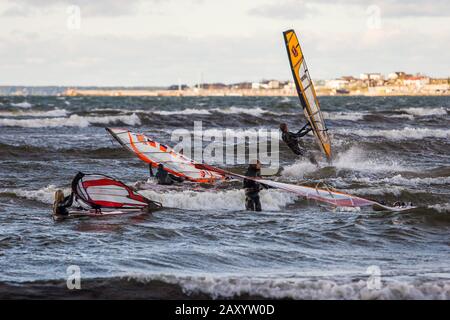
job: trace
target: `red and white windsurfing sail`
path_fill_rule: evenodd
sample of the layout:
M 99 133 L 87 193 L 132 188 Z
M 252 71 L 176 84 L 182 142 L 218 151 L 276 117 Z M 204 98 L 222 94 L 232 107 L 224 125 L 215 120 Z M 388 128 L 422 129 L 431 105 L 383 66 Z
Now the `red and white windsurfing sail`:
M 220 180 L 224 180 L 224 176 L 214 171 L 204 169 L 200 169 L 196 166 L 200 164 L 167 146 L 159 143 L 148 137 L 143 134 L 135 133 L 125 129 L 105 128 L 120 144 L 133 153 L 138 156 L 138 158 L 156 168 L 159 164 L 163 164 L 166 171 L 176 176 L 181 177 L 193 182 L 210 183 Z
M 84 174 L 80 172 L 75 177 L 72 183 L 72 190 L 78 199 L 82 201 L 85 204 L 95 209 L 108 208 L 134 209 L 145 208 L 152 204 L 156 203 L 144 197 L 136 192 L 130 187 L 119 181 L 107 176 L 99 174 Z

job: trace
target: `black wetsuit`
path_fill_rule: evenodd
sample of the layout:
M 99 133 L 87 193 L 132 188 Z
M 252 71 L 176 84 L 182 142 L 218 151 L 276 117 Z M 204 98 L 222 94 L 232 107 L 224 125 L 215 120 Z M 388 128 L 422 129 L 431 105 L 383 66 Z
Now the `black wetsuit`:
M 261 204 L 259 194 L 261 187 L 260 183 L 248 179 L 244 179 L 243 186 L 245 190 L 246 200 L 245 199 L 246 210 L 257 211 L 261 211 Z M 249 168 L 245 174 L 246 176 L 253 177 L 260 177 L 260 171 L 253 168 Z
M 176 182 L 181 182 L 184 180 L 183 179 L 170 174 L 166 171 L 164 169 L 158 168 L 157 172 L 156 172 L 155 176 L 157 180 L 158 184 L 163 185 L 171 185 Z
M 309 128 L 311 127 L 307 128 L 309 124 L 308 122 L 305 126 L 300 129 L 297 133 L 287 132 L 283 132 L 282 135 L 282 139 L 293 152 L 297 155 L 303 155 L 305 154 L 305 150 L 300 146 L 299 142 L 299 138 L 303 137 L 304 136 L 313 129 Z
M 57 215 L 65 216 L 69 215 L 69 211 L 66 209 L 72 206 L 73 202 L 73 193 L 72 193 L 68 196 L 66 196 L 62 202 L 57 204 L 55 208 L 54 209 L 54 214 Z

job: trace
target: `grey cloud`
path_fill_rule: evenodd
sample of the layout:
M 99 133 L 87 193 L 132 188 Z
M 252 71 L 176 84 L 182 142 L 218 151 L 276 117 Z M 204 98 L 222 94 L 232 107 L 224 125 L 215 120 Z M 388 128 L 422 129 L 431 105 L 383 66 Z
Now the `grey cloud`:
M 294 19 L 303 17 L 308 14 L 316 14 L 320 13 L 319 7 L 324 5 L 333 6 L 348 6 L 365 10 L 370 6 L 379 6 L 381 11 L 382 16 L 399 18 L 404 17 L 446 17 L 450 16 L 450 1 L 446 0 L 436 0 L 432 1 L 414 0 L 407 1 L 401 0 L 318 0 L 312 1 L 293 0 L 284 2 L 276 1 L 271 4 L 265 4 L 254 8 L 249 11 L 249 14 L 262 16 L 277 19 L 281 18 L 290 19 Z
M 408 1 L 392 0 L 385 0 L 380 2 L 380 6 L 383 15 L 394 17 L 446 17 L 450 16 L 450 1 L 446 0 L 423 1 L 415 0 Z
M 254 81 L 266 78 L 290 79 L 291 75 L 282 38 L 279 33 L 274 33 L 251 37 L 215 37 L 191 38 L 180 36 L 152 36 L 139 38 L 122 36 L 70 36 L 63 34 L 27 41 L 5 40 L 0 43 L 11 50 L 0 50 L 0 73 L 5 82 L 19 84 L 100 85 L 167 85 L 177 83 L 179 78 L 183 83 L 194 84 L 202 71 L 204 82 L 221 82 Z M 450 39 L 448 35 L 437 35 L 423 34 L 419 32 L 410 34 L 398 33 L 385 36 L 377 42 L 366 44 L 363 38 L 364 34 L 343 34 L 331 37 L 326 34 L 305 34 L 302 38 L 303 49 L 313 78 L 330 78 L 350 74 L 357 75 L 362 72 L 381 72 L 385 73 L 397 70 L 404 70 L 408 72 L 423 72 L 431 75 L 448 76 L 448 59 L 442 53 L 450 50 Z M 422 40 L 421 46 L 417 47 L 417 38 Z
M 135 13 L 143 0 L 129 0 L 125 1 L 121 0 L 94 0 L 96 1 L 85 0 L 11 0 L 6 1 L 10 6 L 1 14 L 4 16 L 28 16 L 44 12 L 63 6 L 67 6 L 76 5 L 80 7 L 83 15 L 90 16 L 121 16 Z M 159 2 L 155 0 L 151 2 Z
M 267 4 L 259 6 L 249 10 L 248 12 L 250 15 L 266 17 L 270 18 L 283 19 L 289 19 L 289 20 L 302 18 L 310 14 L 316 13 L 316 10 L 308 6 L 307 3 L 301 0 L 291 0 L 283 2 L 278 1 L 273 4 Z

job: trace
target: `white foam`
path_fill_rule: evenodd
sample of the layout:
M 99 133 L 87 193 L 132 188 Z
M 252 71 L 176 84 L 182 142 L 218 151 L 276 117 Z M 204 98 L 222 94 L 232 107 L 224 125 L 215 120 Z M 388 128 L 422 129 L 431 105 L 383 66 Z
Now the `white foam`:
M 379 179 L 372 179 L 367 177 L 363 178 L 359 178 L 353 179 L 353 181 L 360 182 L 368 184 L 381 183 L 395 184 L 408 186 L 427 185 L 443 185 L 450 184 L 450 177 L 446 177 L 424 178 L 405 178 L 400 174 L 396 176 Z
M 32 106 L 32 104 L 26 101 L 18 103 L 11 103 L 11 106 L 22 108 L 31 108 Z
M 48 204 L 52 204 L 54 200 L 54 194 L 57 190 L 61 189 L 66 195 L 70 194 L 71 190 L 70 188 L 58 188 L 54 185 L 49 185 L 37 190 L 12 189 L 0 189 L 0 192 L 5 193 L 12 193 L 22 198 L 33 200 Z
M 317 170 L 317 166 L 313 164 L 307 160 L 299 160 L 294 163 L 294 164 L 284 167 L 282 173 L 281 171 L 281 175 L 286 177 L 303 179 L 305 174 L 311 173 Z
M 244 108 L 236 107 L 232 106 L 227 108 L 216 108 L 204 109 L 188 108 L 180 110 L 167 111 L 161 110 L 154 110 L 150 111 L 150 112 L 154 114 L 165 115 L 189 115 L 194 114 L 207 115 L 212 113 L 210 112 L 215 112 L 225 114 L 244 114 L 255 115 L 255 116 L 270 112 L 259 107 L 253 108 Z M 138 110 L 135 112 L 139 112 L 148 113 L 148 110 Z
M 445 115 L 447 114 L 447 110 L 442 107 L 436 108 L 413 107 L 409 108 L 400 109 L 406 113 L 414 116 L 424 116 L 441 115 Z
M 198 109 L 186 108 L 188 109 L 169 111 L 160 111 L 154 110 L 156 111 L 150 111 L 154 114 L 165 115 L 184 115 L 199 114 L 206 115 L 211 113 L 206 109 Z
M 16 111 L 8 111 L 0 112 L 0 116 L 11 117 L 23 116 L 32 117 L 63 117 L 67 115 L 67 110 L 63 109 L 53 109 L 55 110 L 41 111 L 24 111 L 20 110 Z
M 108 116 L 100 117 L 71 115 L 70 117 L 43 118 L 33 119 L 0 119 L 0 126 L 14 127 L 28 127 L 32 128 L 49 127 L 61 127 L 65 126 L 74 127 L 86 127 L 92 124 L 111 124 L 121 122 L 127 125 L 133 126 L 141 123 L 140 119 L 134 112 L 132 115 L 114 116 Z
M 450 203 L 442 203 L 444 204 L 440 204 L 430 205 L 429 208 L 435 209 L 437 211 L 441 213 L 450 213 Z
M 253 138 L 260 137 L 268 137 L 274 135 L 279 140 L 281 136 L 279 130 L 269 129 L 232 129 L 229 128 L 225 129 L 207 129 L 200 133 L 204 136 L 222 136 L 226 137 L 226 136 L 238 138 L 253 137 Z
M 186 190 L 184 191 L 172 191 L 164 193 L 148 190 L 143 190 L 139 192 L 151 199 L 162 203 L 164 207 L 168 207 L 191 210 L 220 210 L 233 211 L 245 209 L 245 195 L 243 190 L 211 191 L 198 192 Z M 264 190 L 260 192 L 260 198 L 262 205 L 264 211 L 279 211 L 287 205 L 293 203 L 298 198 L 295 195 L 274 190 Z
M 232 106 L 232 107 L 222 109 L 220 108 L 215 108 L 211 110 L 213 110 L 220 113 L 229 114 L 246 114 L 256 116 L 266 113 L 271 113 L 270 111 L 266 110 L 263 109 L 259 107 L 253 108 L 244 108 L 236 107 Z
M 223 298 L 230 298 L 242 295 L 260 296 L 265 298 L 278 299 L 341 299 L 372 300 L 377 299 L 381 300 L 388 299 L 437 299 L 446 300 L 450 299 L 450 281 L 445 280 L 424 282 L 414 281 L 410 282 L 390 281 L 383 281 L 380 289 L 370 289 L 366 280 L 339 282 L 321 279 L 283 278 L 250 277 L 240 276 L 185 276 L 165 275 L 135 276 L 126 277 L 132 278 L 145 283 L 154 280 L 180 285 L 184 292 L 188 294 L 202 293 L 207 294 L 214 299 Z
M 368 154 L 363 150 L 357 147 L 353 147 L 339 154 L 333 161 L 331 165 L 337 169 L 346 170 L 370 172 L 375 172 L 404 171 L 408 169 L 402 165 L 399 161 L 391 159 L 386 159 L 372 154 Z M 296 162 L 292 165 L 286 166 L 282 172 L 282 175 L 288 177 L 303 178 L 304 175 L 315 171 L 318 168 L 307 160 L 301 160 Z M 330 165 L 322 159 L 319 158 L 319 166 L 325 167 Z
M 387 138 L 391 140 L 409 140 L 413 139 L 434 138 L 450 138 L 450 129 L 440 129 L 420 128 L 416 128 L 406 127 L 401 129 L 384 130 L 366 129 L 340 129 L 336 130 L 337 133 L 347 135 L 357 135 L 363 137 L 383 137 Z
M 400 196 L 402 192 L 403 191 L 408 190 L 404 188 L 397 186 L 391 186 L 387 185 L 389 186 L 379 187 L 362 188 L 356 189 L 347 190 L 345 191 L 352 194 L 361 195 L 379 195 L 392 194 L 395 196 Z
M 358 112 L 353 112 L 349 113 L 345 112 L 322 112 L 325 119 L 336 120 L 342 120 L 357 121 L 363 119 L 363 118 L 365 114 Z

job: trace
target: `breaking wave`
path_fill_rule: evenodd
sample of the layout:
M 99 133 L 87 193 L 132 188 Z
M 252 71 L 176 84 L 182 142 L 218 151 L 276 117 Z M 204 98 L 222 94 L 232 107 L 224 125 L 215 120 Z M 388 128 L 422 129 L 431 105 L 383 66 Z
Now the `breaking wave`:
M 400 109 L 408 114 L 415 116 L 426 116 L 441 115 L 445 115 L 447 114 L 447 110 L 442 107 L 438 108 L 429 108 L 419 107 L 415 108 L 411 107 L 411 108 Z
M 243 190 L 213 191 L 196 192 L 194 191 L 171 191 L 168 193 L 162 193 L 149 190 L 144 190 L 139 192 L 151 199 L 162 203 L 166 207 L 191 210 L 225 210 L 229 211 L 238 210 L 244 210 L 245 196 Z M 298 196 L 274 190 L 264 190 L 260 192 L 261 202 L 264 203 L 264 209 L 270 211 L 279 211 L 287 205 L 295 202 Z
M 25 116 L 30 117 L 63 117 L 67 115 L 68 114 L 67 110 L 63 109 L 53 109 L 55 110 L 41 111 L 24 111 L 20 110 L 16 111 L 6 111 L 0 112 L 0 116 L 11 117 L 16 117 L 20 116 L 21 117 Z
M 26 119 L 0 119 L 0 126 L 11 127 L 27 127 L 31 128 L 52 127 L 86 127 L 97 124 L 116 124 L 121 123 L 132 126 L 141 124 L 141 119 L 134 113 L 130 115 L 118 116 L 107 116 L 101 117 L 72 115 L 68 118 L 64 117 L 50 118 Z
M 188 109 L 169 111 L 152 111 L 150 112 L 154 114 L 165 115 L 184 115 L 197 114 L 201 114 L 206 115 L 211 113 L 208 110 L 204 109 L 195 109 L 189 108 Z
M 204 136 L 217 136 L 221 137 L 222 136 L 226 136 L 238 138 L 244 138 L 248 137 L 255 138 L 260 137 L 261 140 L 265 137 L 269 137 L 273 136 L 274 139 L 280 139 L 280 135 L 279 131 L 272 128 L 266 129 L 231 129 L 207 129 L 200 133 Z
M 450 177 L 446 177 L 424 178 L 406 178 L 399 174 L 389 178 L 376 179 L 368 178 L 369 177 L 362 178 L 357 178 L 352 180 L 354 181 L 369 184 L 378 183 L 382 183 L 402 185 L 410 186 L 425 185 L 443 185 L 450 184 Z
M 340 129 L 336 130 L 337 133 L 345 135 L 355 135 L 363 137 L 383 137 L 387 138 L 391 140 L 414 140 L 426 138 L 450 138 L 450 129 L 440 129 L 420 128 L 416 128 L 406 127 L 402 129 L 383 130 L 365 129 Z
M 59 189 L 63 190 L 66 195 L 71 192 L 71 188 L 59 188 L 54 185 L 49 185 L 37 190 L 12 189 L 0 189 L 0 193 L 5 194 L 12 194 L 17 197 L 40 202 L 47 204 L 52 204 L 54 200 L 54 193 Z
M 438 204 L 430 205 L 429 208 L 433 209 L 439 212 L 440 213 L 450 213 L 450 203 L 444 203 L 442 204 Z
M 382 172 L 405 171 L 409 168 L 404 167 L 399 161 L 389 159 L 385 159 L 372 154 L 372 155 L 367 154 L 363 149 L 356 147 L 351 147 L 351 148 L 338 154 L 337 158 L 334 159 L 331 166 L 339 170 L 345 170 L 369 172 Z M 282 172 L 282 175 L 288 177 L 302 178 L 306 174 L 311 173 L 319 169 L 313 164 L 306 159 L 298 161 L 291 165 L 286 166 Z M 319 163 L 321 167 L 325 167 L 330 166 L 327 162 L 321 161 Z
M 302 160 L 300 161 L 296 161 L 294 164 L 290 165 L 284 167 L 282 173 L 281 171 L 281 175 L 286 177 L 293 178 L 298 178 L 303 179 L 305 175 L 313 172 L 317 170 L 317 166 L 306 160 Z
M 348 112 L 323 112 L 323 115 L 325 119 L 336 120 L 343 120 L 356 121 L 361 120 L 363 119 L 365 114 L 364 113 L 356 112 L 346 113 Z
M 218 108 L 211 109 L 214 111 L 219 113 L 228 114 L 246 114 L 256 116 L 267 113 L 273 113 L 269 111 L 259 107 L 253 108 L 244 108 L 236 107 L 232 106 L 232 107 L 222 109 Z
M 362 188 L 347 190 L 345 191 L 355 194 L 359 195 L 372 196 L 380 196 L 390 194 L 394 196 L 399 196 L 403 193 L 402 192 L 406 190 L 404 187 L 396 186 L 387 186 L 383 187 L 379 186 L 381 187 L 374 187 Z
M 18 103 L 11 103 L 11 106 L 22 108 L 31 108 L 33 105 L 30 103 L 26 101 Z
M 145 284 L 156 280 L 171 284 L 178 284 L 186 294 L 191 295 L 203 293 L 214 299 L 238 297 L 242 296 L 259 297 L 275 299 L 310 299 L 369 300 L 412 299 L 437 299 L 446 300 L 450 299 L 450 281 L 446 280 L 438 281 L 413 281 L 409 282 L 397 281 L 383 281 L 379 289 L 370 289 L 366 280 L 340 282 L 326 279 L 273 278 L 236 276 L 181 276 L 163 275 L 141 276 L 134 275 L 128 277 Z
M 263 109 L 259 107 L 253 108 L 244 108 L 236 107 L 232 106 L 227 108 L 216 108 L 204 109 L 188 108 L 180 110 L 166 111 L 161 111 L 153 110 L 149 112 L 155 114 L 164 115 L 189 115 L 193 114 L 204 115 L 208 115 L 214 112 L 218 113 L 227 114 L 246 114 L 255 116 L 260 115 L 266 113 L 272 113 L 269 111 Z M 140 110 L 136 112 L 142 112 L 147 113 L 148 111 Z

